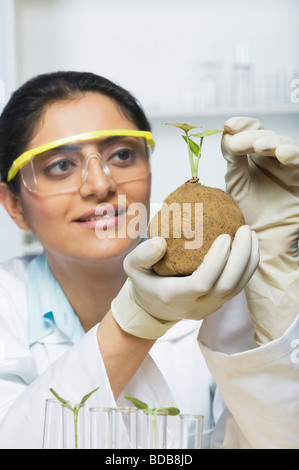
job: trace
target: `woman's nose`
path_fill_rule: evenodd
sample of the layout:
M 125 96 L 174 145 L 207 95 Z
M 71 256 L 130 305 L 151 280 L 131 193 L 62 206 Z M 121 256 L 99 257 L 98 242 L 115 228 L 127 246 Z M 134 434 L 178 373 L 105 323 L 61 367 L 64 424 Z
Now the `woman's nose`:
M 81 195 L 86 196 L 92 194 L 100 195 L 102 197 L 106 196 L 110 192 L 116 192 L 116 183 L 112 178 L 108 167 L 100 155 L 95 153 L 89 155 L 86 160 L 85 165 L 83 169 L 82 176 L 82 185 L 80 189 Z

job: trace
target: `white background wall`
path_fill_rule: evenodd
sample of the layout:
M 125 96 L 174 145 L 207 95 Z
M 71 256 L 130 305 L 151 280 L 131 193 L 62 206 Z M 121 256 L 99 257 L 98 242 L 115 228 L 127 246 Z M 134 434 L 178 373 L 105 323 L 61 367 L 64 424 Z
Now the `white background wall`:
M 11 92 L 16 86 L 16 79 L 17 75 L 16 71 L 15 24 L 14 2 L 9 0 L 0 0 L 0 113 Z M 20 251 L 20 238 L 19 233 L 15 226 L 0 205 L 0 260 L 13 256 Z
M 299 2 L 295 0 L 208 0 L 161 0 L 142 1 L 137 0 L 0 0 L 0 9 L 10 2 L 10 11 L 4 16 L 0 13 L 0 30 L 1 38 L 0 79 L 7 81 L 7 90 L 11 88 L 14 81 L 18 85 L 36 74 L 60 69 L 89 70 L 105 76 L 127 88 L 139 99 L 150 118 L 156 143 L 156 149 L 152 159 L 153 178 L 152 201 L 159 204 L 167 194 L 190 177 L 185 145 L 176 129 L 163 126 L 162 122 L 177 121 L 201 124 L 206 128 L 221 128 L 225 120 L 232 115 L 248 115 L 259 117 L 267 127 L 299 140 L 299 104 L 291 102 L 291 80 L 299 75 Z M 225 163 L 221 156 L 219 145 L 220 135 L 208 138 L 204 144 L 204 157 L 199 167 L 201 180 L 204 184 L 224 188 Z M 237 45 L 241 41 L 248 47 L 252 89 L 249 102 L 245 93 L 243 102 L 235 106 L 233 93 L 236 88 L 235 66 Z M 0 245 L 0 260 L 23 249 L 18 236 L 1 208 L 0 213 L 1 234 Z M 7 251 L 7 237 L 13 240 L 11 249 Z M 17 46 L 15 56 L 13 50 L 14 40 Z M 15 14 L 11 7 L 15 2 Z M 7 69 L 15 72 L 7 75 Z

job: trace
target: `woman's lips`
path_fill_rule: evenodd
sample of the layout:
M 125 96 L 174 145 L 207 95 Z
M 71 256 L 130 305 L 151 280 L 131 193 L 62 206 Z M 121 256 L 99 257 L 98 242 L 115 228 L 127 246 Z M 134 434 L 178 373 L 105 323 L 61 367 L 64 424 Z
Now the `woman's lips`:
M 75 222 L 82 227 L 95 230 L 107 230 L 118 226 L 120 222 L 126 214 L 126 207 L 110 204 L 99 204 L 96 209 L 88 212 L 84 214 L 78 219 Z

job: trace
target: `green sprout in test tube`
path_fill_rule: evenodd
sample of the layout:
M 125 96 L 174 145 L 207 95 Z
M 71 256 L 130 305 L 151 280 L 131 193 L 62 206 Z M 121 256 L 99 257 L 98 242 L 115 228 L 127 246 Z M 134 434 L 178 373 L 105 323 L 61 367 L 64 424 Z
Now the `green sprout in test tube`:
M 89 399 L 91 395 L 99 389 L 99 387 L 98 387 L 87 394 L 82 398 L 80 403 L 76 406 L 73 407 L 69 405 L 69 401 L 66 400 L 58 395 L 58 394 L 54 389 L 50 388 L 51 393 L 55 396 L 58 401 L 59 401 L 69 409 L 73 412 L 74 426 L 74 435 L 75 449 L 78 449 L 78 415 L 80 410 L 88 399 Z
M 167 412 L 167 415 L 171 416 L 175 416 L 179 414 L 180 412 L 179 408 L 174 407 L 152 408 L 151 408 L 144 402 L 136 398 L 129 395 L 127 395 L 123 398 L 130 400 L 133 405 L 138 409 L 147 411 L 147 413 L 149 413 L 151 417 L 153 426 L 152 427 L 152 438 L 153 448 L 156 448 L 155 421 L 156 421 L 156 412 Z

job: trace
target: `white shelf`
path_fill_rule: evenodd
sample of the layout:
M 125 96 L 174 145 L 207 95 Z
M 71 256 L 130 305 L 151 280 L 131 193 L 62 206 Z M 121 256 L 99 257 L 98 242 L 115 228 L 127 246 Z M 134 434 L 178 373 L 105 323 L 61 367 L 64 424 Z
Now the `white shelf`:
M 297 104 L 274 106 L 259 106 L 239 108 L 230 107 L 199 110 L 193 110 L 170 109 L 155 109 L 145 108 L 145 110 L 150 119 L 159 119 L 179 116 L 180 118 L 185 117 L 193 117 L 208 116 L 212 117 L 223 116 L 245 116 L 268 115 L 299 115 L 299 103 Z

